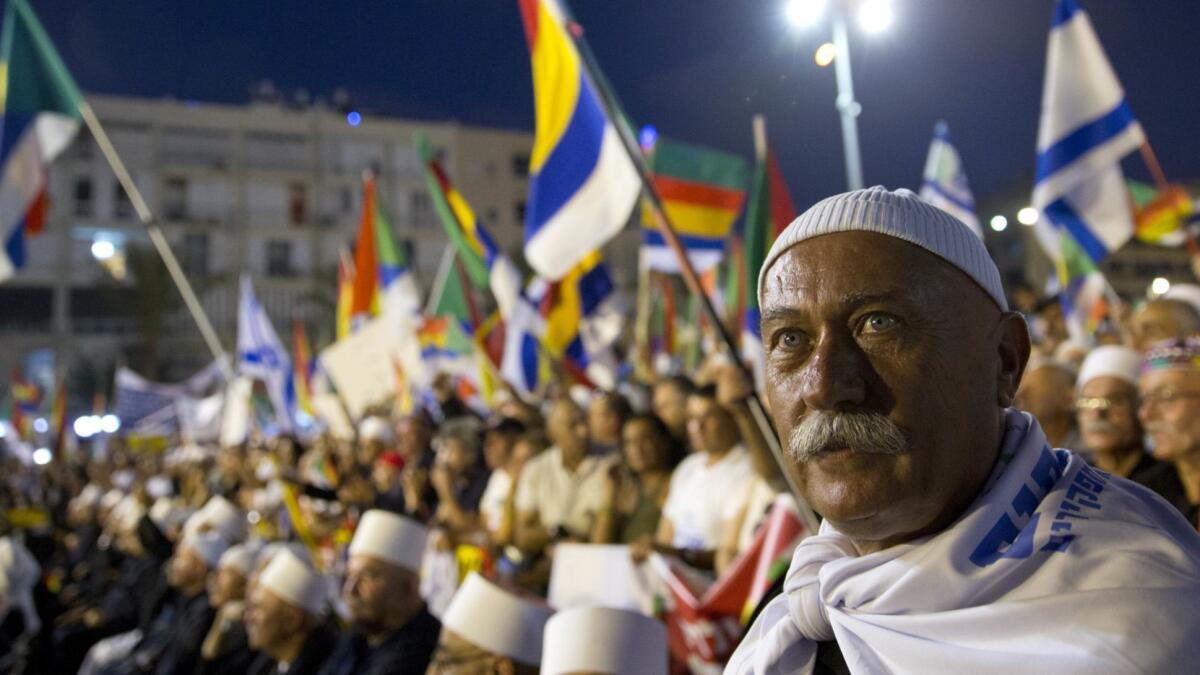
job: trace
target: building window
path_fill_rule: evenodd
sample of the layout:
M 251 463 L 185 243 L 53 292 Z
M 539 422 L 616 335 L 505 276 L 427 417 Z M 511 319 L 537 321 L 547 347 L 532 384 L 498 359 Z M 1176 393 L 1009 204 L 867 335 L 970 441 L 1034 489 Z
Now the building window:
M 163 216 L 168 220 L 187 220 L 187 200 L 188 184 L 186 179 L 181 177 L 168 177 L 165 182 L 165 191 L 163 203 Z
M 428 225 L 432 223 L 433 219 L 433 214 L 432 203 L 428 193 L 423 190 L 410 192 L 409 224 L 414 225 Z
M 185 272 L 188 276 L 203 277 L 208 275 L 209 268 L 208 264 L 209 238 L 207 234 L 199 233 L 185 234 L 183 245 L 183 257 L 182 264 Z
M 267 243 L 266 254 L 266 261 L 267 275 L 275 277 L 290 277 L 296 275 L 292 266 L 292 244 L 288 241 L 271 240 Z
M 306 187 L 303 183 L 294 182 L 289 184 L 289 216 L 290 224 L 294 226 L 303 226 L 307 221 L 307 210 Z
M 521 153 L 513 156 L 512 165 L 513 174 L 517 177 L 521 178 L 525 178 L 529 176 L 530 162 L 530 158 L 528 154 Z
M 119 220 L 124 220 L 131 219 L 134 215 L 134 210 L 130 199 L 120 183 L 114 185 L 114 217 Z
M 520 227 L 524 226 L 526 214 L 526 201 L 523 200 L 516 203 L 514 209 L 514 213 L 517 225 Z
M 89 177 L 76 177 L 73 190 L 74 208 L 74 212 L 76 217 L 90 217 L 93 212 L 93 197 L 92 182 Z

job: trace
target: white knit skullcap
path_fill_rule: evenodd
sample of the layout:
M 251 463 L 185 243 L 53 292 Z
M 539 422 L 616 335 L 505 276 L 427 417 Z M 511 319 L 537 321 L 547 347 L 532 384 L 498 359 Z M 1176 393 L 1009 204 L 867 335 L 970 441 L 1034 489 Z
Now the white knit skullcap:
M 542 655 L 543 634 L 546 623 L 554 613 L 546 604 L 522 598 L 493 584 L 476 573 L 471 573 L 456 592 L 442 617 L 442 625 L 470 643 L 492 654 L 507 657 L 524 664 L 534 666 L 540 663 Z
M 326 586 L 322 576 L 285 547 L 277 551 L 259 577 L 258 584 L 269 591 L 288 604 L 317 616 L 322 615 L 327 605 L 325 596 Z
M 363 555 L 373 557 L 406 569 L 415 573 L 420 571 L 427 538 L 427 529 L 415 521 L 391 512 L 380 510 L 369 510 L 361 517 L 348 549 L 349 555 Z
M 1141 362 L 1141 355 L 1135 350 L 1129 347 L 1113 345 L 1099 346 L 1092 350 L 1083 361 L 1077 381 L 1077 389 L 1081 389 L 1090 381 L 1099 377 L 1115 377 L 1133 385 L 1137 385 L 1139 369 Z
M 766 272 L 782 254 L 800 242 L 827 234 L 856 231 L 870 232 L 891 236 L 918 246 L 941 258 L 965 273 L 995 301 L 1002 311 L 1008 309 L 999 273 L 984 244 L 962 221 L 922 200 L 913 192 L 902 188 L 892 193 L 880 185 L 871 188 L 835 195 L 820 201 L 798 217 L 780 234 L 769 251 L 759 272 L 758 301 L 762 307 Z
M 213 531 L 191 533 L 184 537 L 180 544 L 181 549 L 186 548 L 195 552 L 206 564 L 211 569 L 215 569 L 218 565 L 222 556 L 229 546 L 228 542 L 219 532 Z
M 543 643 L 543 653 L 540 672 L 544 675 L 557 675 L 582 671 L 610 675 L 665 675 L 668 671 L 668 646 L 665 626 L 658 620 L 630 610 L 585 606 L 560 611 L 547 622 Z

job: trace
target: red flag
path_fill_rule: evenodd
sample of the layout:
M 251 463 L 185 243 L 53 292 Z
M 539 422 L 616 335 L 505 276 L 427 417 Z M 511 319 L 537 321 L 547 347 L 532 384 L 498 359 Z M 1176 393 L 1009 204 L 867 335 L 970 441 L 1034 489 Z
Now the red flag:
M 724 664 L 742 638 L 749 615 L 778 576 L 786 571 L 794 548 L 807 534 L 790 495 L 779 495 L 774 503 L 765 523 L 760 526 L 752 543 L 715 582 L 680 562 L 657 556 L 652 558 L 672 596 L 672 605 L 665 617 L 672 660 L 680 664 Z

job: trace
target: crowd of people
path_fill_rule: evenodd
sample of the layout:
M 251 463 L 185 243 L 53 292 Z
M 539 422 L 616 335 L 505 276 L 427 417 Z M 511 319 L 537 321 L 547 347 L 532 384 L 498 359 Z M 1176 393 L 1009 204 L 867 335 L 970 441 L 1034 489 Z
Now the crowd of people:
M 635 611 L 601 606 L 553 607 L 545 600 L 558 546 L 567 543 L 626 544 L 635 562 L 657 552 L 717 577 L 748 547 L 772 503 L 788 488 L 748 407 L 749 379 L 741 368 L 714 354 L 698 372 L 603 392 L 555 386 L 534 400 L 504 393 L 484 415 L 439 386 L 436 403 L 403 415 L 379 409 L 358 424 L 355 439 L 254 435 L 237 447 L 185 445 L 158 452 L 135 451 L 114 438 L 103 450 L 60 457 L 42 467 L 5 455 L 1 498 L 6 516 L 0 547 L 0 670 L 11 672 L 130 674 L 272 673 L 333 675 L 434 672 L 667 673 L 670 666 L 663 622 Z M 1057 303 L 1023 307 L 1033 335 L 1033 354 L 1010 404 L 1039 420 L 1050 447 L 1074 450 L 1107 475 L 1127 478 L 1156 492 L 1196 528 L 1200 514 L 1200 287 L 1181 287 L 1127 311 L 1115 308 L 1091 345 L 1071 341 Z M 829 504 L 828 518 L 849 497 L 809 484 L 814 508 Z M 840 384 L 800 382 L 812 406 Z M 787 389 L 767 398 L 779 424 Z M 870 330 L 885 332 L 893 319 L 876 314 Z M 795 461 L 795 430 L 781 429 Z M 19 524 L 9 514 L 32 512 L 44 515 Z M 787 368 L 767 372 L 779 387 Z
M 131 675 L 135 673 L 388 673 L 457 672 L 461 667 L 505 663 L 516 672 L 666 672 L 668 647 L 662 624 L 632 611 L 584 606 L 555 614 L 545 598 L 558 543 L 627 544 L 638 562 L 657 550 L 716 576 L 738 555 L 784 485 L 760 438 L 745 442 L 747 381 L 739 368 L 716 359 L 694 378 L 675 375 L 646 388 L 626 387 L 623 393 L 563 388 L 535 404 L 505 393 L 490 415 L 481 415 L 456 399 L 451 386 L 435 405 L 402 415 L 377 411 L 360 422 L 355 439 L 252 435 L 242 447 L 185 445 L 162 452 L 133 451 L 115 437 L 101 453 L 69 455 L 40 468 L 6 457 L 4 510 L 44 510 L 46 520 L 29 529 L 7 525 L 9 609 L 3 635 L 5 668 L 25 672 Z

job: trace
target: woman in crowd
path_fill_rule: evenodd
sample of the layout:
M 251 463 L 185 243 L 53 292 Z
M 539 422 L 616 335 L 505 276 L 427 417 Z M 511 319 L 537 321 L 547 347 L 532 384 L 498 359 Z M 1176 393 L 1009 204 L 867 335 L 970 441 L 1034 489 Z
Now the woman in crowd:
M 622 427 L 622 443 L 623 463 L 615 466 L 609 473 L 604 506 L 597 514 L 591 535 L 592 543 L 628 543 L 652 539 L 657 529 L 670 484 L 671 472 L 669 464 L 673 442 L 670 430 L 660 418 L 651 413 L 633 415 Z

